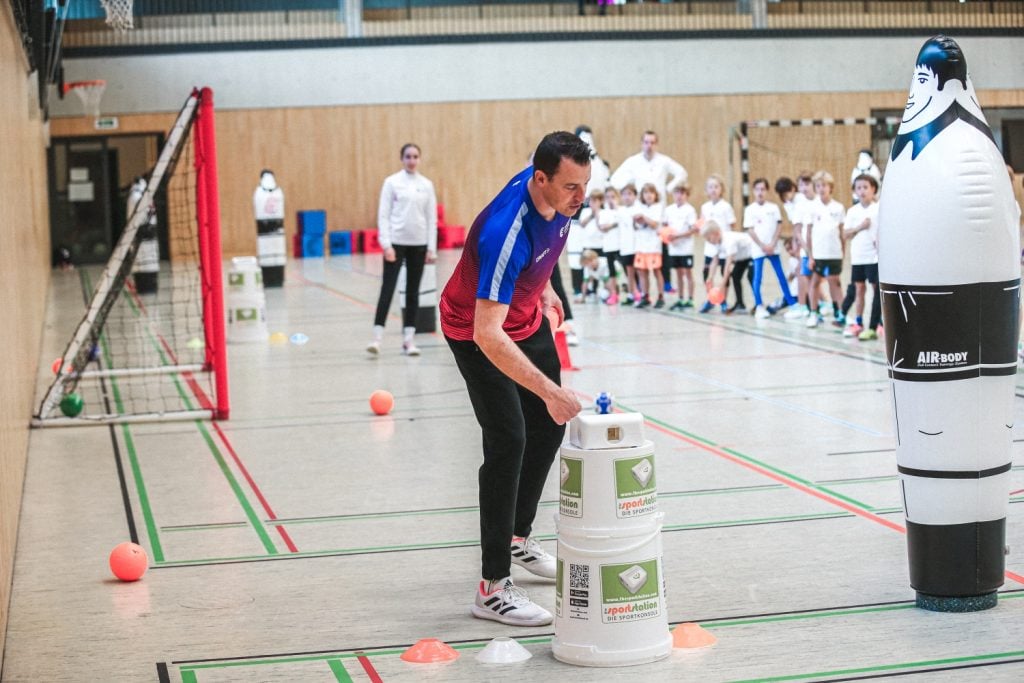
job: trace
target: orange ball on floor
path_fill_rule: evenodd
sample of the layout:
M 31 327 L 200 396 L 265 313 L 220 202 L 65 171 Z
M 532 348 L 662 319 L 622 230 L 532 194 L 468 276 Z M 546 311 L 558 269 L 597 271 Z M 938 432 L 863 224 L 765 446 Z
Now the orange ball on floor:
M 115 576 L 123 581 L 135 581 L 141 578 L 148 568 L 148 556 L 142 547 L 134 543 L 125 542 L 116 546 L 112 551 L 109 558 L 109 565 Z
M 370 397 L 370 406 L 373 412 L 378 415 L 385 415 L 389 413 L 393 407 L 394 403 L 394 399 L 391 393 L 385 390 L 377 390 L 372 393 Z
M 716 287 L 708 291 L 708 301 L 714 305 L 721 305 L 726 299 L 724 288 Z

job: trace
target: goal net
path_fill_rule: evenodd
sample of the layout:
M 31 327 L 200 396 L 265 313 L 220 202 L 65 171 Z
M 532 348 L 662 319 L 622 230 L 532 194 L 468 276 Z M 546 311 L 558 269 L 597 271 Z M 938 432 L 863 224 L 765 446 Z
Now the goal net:
M 95 285 L 88 308 L 60 359 L 54 363 L 55 377 L 42 402 L 34 423 L 39 426 L 182 419 L 227 419 L 228 402 L 218 203 L 212 93 L 208 88 L 194 91 L 185 103 L 151 172 L 106 266 L 94 281 L 86 270 L 81 277 L 88 286 Z M 155 244 L 153 229 L 156 201 L 166 204 L 167 225 L 155 227 L 166 232 L 168 252 L 154 274 Z
M 782 205 L 774 190 L 775 181 L 784 175 L 795 182 L 801 172 L 828 171 L 835 179 L 834 197 L 846 206 L 852 203 L 851 179 L 853 170 L 858 164 L 860 151 L 869 150 L 873 155 L 875 163 L 883 172 L 890 147 L 890 142 L 899 124 L 899 117 L 874 116 L 862 118 L 838 118 L 744 121 L 734 128 L 733 141 L 739 152 L 739 168 L 735 169 L 733 201 L 738 211 L 752 201 L 752 182 L 761 176 L 769 181 L 769 200 Z

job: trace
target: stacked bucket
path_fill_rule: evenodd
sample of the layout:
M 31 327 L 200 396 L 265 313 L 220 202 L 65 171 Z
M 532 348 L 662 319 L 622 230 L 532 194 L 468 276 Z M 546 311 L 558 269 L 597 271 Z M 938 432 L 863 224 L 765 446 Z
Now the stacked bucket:
M 265 296 L 263 287 L 262 272 L 259 262 L 256 257 L 237 257 L 232 259 L 231 266 L 228 272 L 227 303 L 227 341 L 231 343 L 264 342 L 268 339 Z
M 635 665 L 659 660 L 671 654 L 673 643 L 668 624 L 661 542 L 662 514 L 658 512 L 653 442 L 644 439 L 642 415 L 635 412 L 578 416 L 570 422 L 569 444 L 561 447 L 555 616 L 555 635 L 551 646 L 556 659 L 570 664 L 599 667 Z

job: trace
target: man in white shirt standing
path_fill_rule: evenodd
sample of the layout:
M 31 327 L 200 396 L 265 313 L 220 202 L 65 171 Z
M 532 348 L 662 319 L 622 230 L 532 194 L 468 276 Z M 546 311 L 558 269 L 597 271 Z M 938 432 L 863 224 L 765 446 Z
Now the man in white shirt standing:
M 658 134 L 650 129 L 643 133 L 640 152 L 627 158 L 612 175 L 609 182 L 620 192 L 628 184 L 640 189 L 647 183 L 653 184 L 661 198 L 669 197 L 674 188 L 687 182 L 688 176 L 687 171 L 679 162 L 657 151 L 658 141 Z M 662 272 L 668 289 L 671 281 L 671 272 L 668 265 L 667 249 L 663 248 L 662 259 L 663 265 Z

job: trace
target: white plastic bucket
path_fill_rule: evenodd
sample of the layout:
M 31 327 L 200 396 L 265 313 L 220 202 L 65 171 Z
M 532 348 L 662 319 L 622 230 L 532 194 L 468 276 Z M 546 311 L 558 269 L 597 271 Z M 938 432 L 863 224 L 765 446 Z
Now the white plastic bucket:
M 561 526 L 579 533 L 602 533 L 606 530 L 633 530 L 649 528 L 657 511 L 657 499 L 654 450 L 652 441 L 646 440 L 638 447 L 587 450 L 564 444 L 560 450 L 559 475 L 560 484 L 559 491 Z
M 638 665 L 667 657 L 672 651 L 672 638 L 669 630 L 662 558 L 661 533 L 661 515 L 657 514 L 640 533 L 602 535 L 578 534 L 559 520 L 555 611 L 555 635 L 552 641 L 552 651 L 555 658 L 569 664 L 599 667 Z
M 262 271 L 256 258 L 249 256 L 244 257 L 236 257 L 231 260 L 231 265 L 227 275 L 227 292 L 229 297 L 240 295 L 247 295 L 251 296 L 263 294 Z

